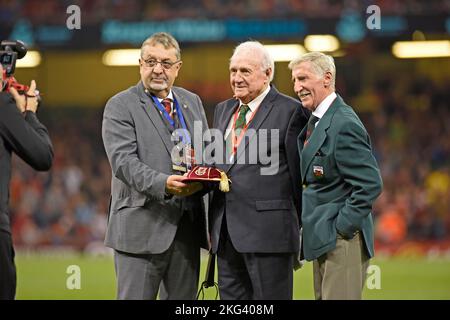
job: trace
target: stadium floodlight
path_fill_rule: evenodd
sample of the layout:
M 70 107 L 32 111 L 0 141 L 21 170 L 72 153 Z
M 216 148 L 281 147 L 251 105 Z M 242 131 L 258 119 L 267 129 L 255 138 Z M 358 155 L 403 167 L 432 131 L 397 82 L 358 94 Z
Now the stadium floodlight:
M 395 57 L 404 59 L 411 58 L 423 58 L 446 57 L 450 57 L 450 40 L 430 40 L 428 41 L 399 41 L 394 43 L 392 47 L 392 52 Z
M 310 51 L 331 52 L 335 51 L 339 49 L 340 45 L 338 38 L 332 35 L 308 35 L 305 39 L 304 43 L 307 50 Z
M 36 67 L 40 64 L 41 60 L 41 54 L 37 51 L 28 51 L 28 52 L 25 57 L 19 60 L 17 60 L 16 64 L 16 68 L 31 68 Z
M 266 45 L 264 46 L 269 52 L 275 62 L 287 61 L 291 61 L 296 58 L 307 52 L 306 51 L 305 49 L 302 45 L 296 44 L 281 44 L 279 45 Z
M 102 61 L 104 65 L 109 66 L 138 66 L 139 64 L 140 53 L 140 49 L 116 49 L 112 50 L 108 50 L 103 54 Z

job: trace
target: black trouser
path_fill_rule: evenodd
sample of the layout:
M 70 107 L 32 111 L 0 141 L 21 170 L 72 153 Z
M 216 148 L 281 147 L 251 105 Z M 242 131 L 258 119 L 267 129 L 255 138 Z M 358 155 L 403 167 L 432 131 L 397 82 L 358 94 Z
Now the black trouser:
M 292 300 L 293 290 L 293 253 L 240 253 L 235 248 L 228 233 L 226 222 L 221 227 L 221 234 L 217 253 L 218 273 L 219 290 L 221 300 Z
M 8 233 L 0 230 L 0 300 L 12 300 L 15 298 L 16 288 L 16 270 L 14 262 L 14 257 L 15 255 L 12 243 L 11 235 Z

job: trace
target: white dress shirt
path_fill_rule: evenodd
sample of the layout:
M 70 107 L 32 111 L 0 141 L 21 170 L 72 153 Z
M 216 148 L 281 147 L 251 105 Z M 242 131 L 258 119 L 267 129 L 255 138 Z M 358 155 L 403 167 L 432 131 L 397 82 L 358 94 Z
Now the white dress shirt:
M 326 97 L 312 113 L 312 115 L 313 115 L 319 118 L 319 119 L 315 124 L 316 128 L 320 120 L 329 108 L 337 96 L 335 92 L 332 92 L 331 94 Z

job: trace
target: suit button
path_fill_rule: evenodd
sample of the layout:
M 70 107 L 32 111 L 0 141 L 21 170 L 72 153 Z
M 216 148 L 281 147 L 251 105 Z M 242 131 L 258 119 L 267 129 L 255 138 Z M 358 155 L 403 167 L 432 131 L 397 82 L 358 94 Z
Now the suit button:
M 303 184 L 303 189 L 306 189 L 307 188 L 307 184 Z

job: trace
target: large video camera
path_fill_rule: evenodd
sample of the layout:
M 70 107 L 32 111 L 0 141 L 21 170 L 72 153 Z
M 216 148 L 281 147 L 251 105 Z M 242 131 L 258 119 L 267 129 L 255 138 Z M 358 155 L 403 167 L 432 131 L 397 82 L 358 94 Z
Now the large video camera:
M 20 84 L 17 81 L 13 76 L 15 69 L 17 59 L 21 59 L 26 55 L 27 51 L 26 45 L 20 40 L 15 41 L 9 40 L 3 40 L 0 44 L 0 62 L 3 68 L 2 81 L 1 83 L 3 91 L 9 92 L 9 89 L 12 87 L 16 89 L 19 94 L 23 94 L 30 90 L 28 86 Z

